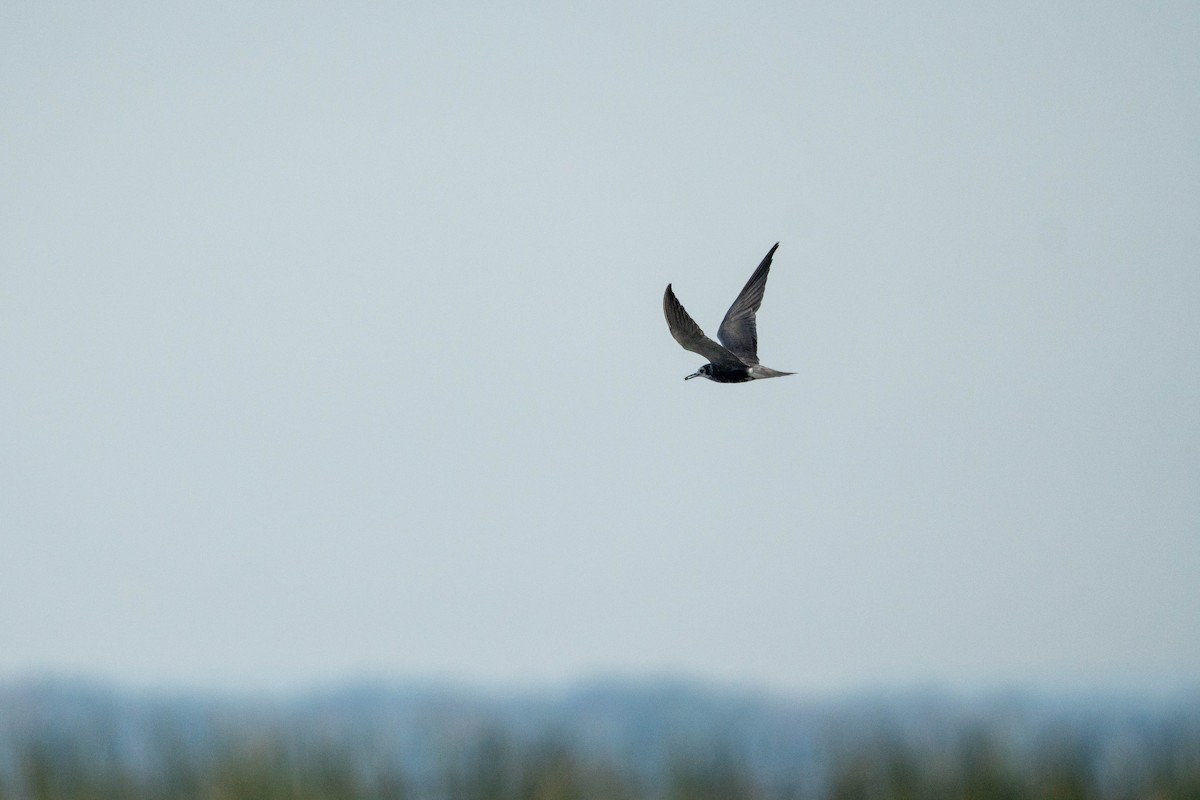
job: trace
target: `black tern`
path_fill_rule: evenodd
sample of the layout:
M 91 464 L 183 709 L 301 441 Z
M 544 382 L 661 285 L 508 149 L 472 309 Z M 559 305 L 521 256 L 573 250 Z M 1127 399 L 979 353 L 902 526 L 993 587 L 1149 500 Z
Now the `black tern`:
M 708 338 L 675 297 L 670 284 L 666 288 L 663 300 L 664 313 L 672 336 L 685 349 L 708 358 L 710 362 L 684 380 L 699 377 L 722 383 L 736 383 L 795 374 L 772 369 L 761 365 L 757 355 L 756 313 L 761 304 L 774 252 L 779 247 L 777 242 L 765 256 L 723 318 L 717 333 L 720 344 Z

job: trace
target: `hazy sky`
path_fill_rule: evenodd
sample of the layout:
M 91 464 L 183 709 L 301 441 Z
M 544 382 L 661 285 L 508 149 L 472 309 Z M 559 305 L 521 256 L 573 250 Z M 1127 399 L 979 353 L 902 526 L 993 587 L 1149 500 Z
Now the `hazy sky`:
M 9 2 L 0 7 L 0 679 L 49 671 L 155 684 L 282 688 L 357 676 L 446 677 L 491 683 L 563 681 L 606 673 L 669 673 L 811 691 L 886 684 L 1179 682 L 1200 673 L 1200 13 L 1197 3 L 813 4 L 136 4 Z M 660 307 L 667 282 L 710 335 L 756 263 L 781 241 L 759 322 L 762 362 L 797 376 L 736 386 L 681 380 L 704 362 L 671 340 Z

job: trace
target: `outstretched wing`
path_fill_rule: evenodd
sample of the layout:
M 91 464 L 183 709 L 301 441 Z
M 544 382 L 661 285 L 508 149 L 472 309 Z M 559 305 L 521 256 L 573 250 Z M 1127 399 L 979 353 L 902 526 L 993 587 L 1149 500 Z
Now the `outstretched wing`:
M 761 304 L 774 252 L 779 246 L 777 242 L 767 254 L 747 282 L 727 312 L 718 330 L 717 336 L 720 342 L 743 362 L 748 365 L 758 364 L 757 347 L 756 313 Z
M 713 364 L 734 368 L 746 366 L 734 354 L 724 347 L 708 338 L 677 300 L 669 283 L 666 289 L 663 300 L 664 314 L 672 335 L 683 348 L 707 358 Z

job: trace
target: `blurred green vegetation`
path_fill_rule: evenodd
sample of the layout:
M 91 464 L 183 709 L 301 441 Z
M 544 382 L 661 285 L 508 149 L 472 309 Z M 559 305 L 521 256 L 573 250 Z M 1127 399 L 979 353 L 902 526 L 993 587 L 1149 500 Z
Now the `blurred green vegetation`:
M 645 782 L 617 764 L 595 762 L 554 741 L 523 749 L 513 740 L 493 731 L 446 763 L 437 785 L 416 792 L 402 774 L 391 768 L 365 768 L 349 753 L 332 748 L 312 751 L 289 749 L 281 740 L 257 739 L 229 745 L 220 754 L 201 763 L 165 756 L 143 772 L 98 762 L 66 744 L 31 743 L 19 751 L 19 770 L 0 784 L 0 800 L 358 800 L 419 800 L 424 797 L 463 800 L 760 800 L 826 797 L 832 800 L 1085 800 L 1089 798 L 1200 799 L 1200 770 L 1194 756 L 1183 760 L 1166 756 L 1133 783 L 1102 786 L 1085 762 L 1066 751 L 1049 751 L 1024 764 L 984 735 L 962 741 L 953 755 L 924 752 L 899 740 L 870 743 L 857 752 L 839 753 L 825 792 L 805 794 L 796 786 L 765 787 L 731 755 L 706 761 L 680 759 L 669 765 L 660 781 Z
M 1200 800 L 1200 725 L 1193 706 L 1117 716 L 1089 712 L 1044 723 L 1024 711 L 968 713 L 916 706 L 896 712 L 853 706 L 822 715 L 803 708 L 791 717 L 766 704 L 744 714 L 732 705 L 681 702 L 633 704 L 630 727 L 623 729 L 611 703 L 592 715 L 574 705 L 552 725 L 532 712 L 504 717 L 467 705 L 421 705 L 415 714 L 372 717 L 380 707 L 375 698 L 254 710 L 236 706 L 215 713 L 207 706 L 141 706 L 103 695 L 86 701 L 51 694 L 49 699 L 0 703 L 0 800 L 556 800 Z M 663 708 L 690 709 L 674 719 Z

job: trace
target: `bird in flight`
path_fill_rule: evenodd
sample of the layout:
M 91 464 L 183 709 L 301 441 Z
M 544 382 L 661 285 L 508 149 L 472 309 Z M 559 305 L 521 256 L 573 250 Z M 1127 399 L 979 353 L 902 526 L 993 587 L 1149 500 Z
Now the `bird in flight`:
M 720 344 L 708 338 L 679 302 L 668 283 L 663 300 L 664 312 L 671 334 L 683 348 L 706 358 L 710 361 L 684 380 L 699 377 L 722 383 L 736 383 L 795 374 L 776 370 L 760 365 L 757 353 L 756 313 L 761 304 L 774 252 L 779 247 L 777 242 L 765 256 L 725 315 L 718 329 L 717 336 Z

